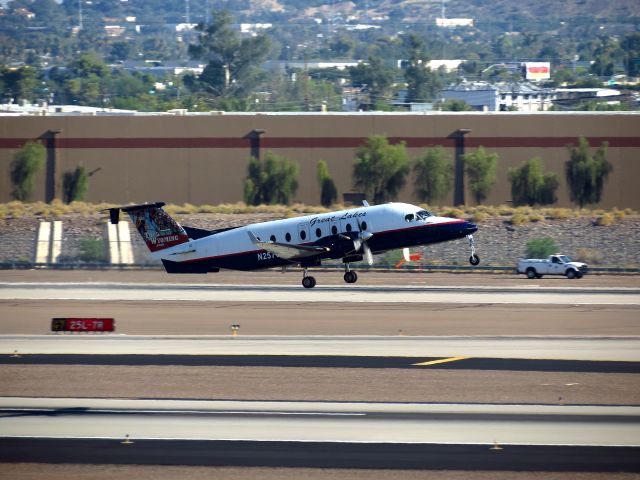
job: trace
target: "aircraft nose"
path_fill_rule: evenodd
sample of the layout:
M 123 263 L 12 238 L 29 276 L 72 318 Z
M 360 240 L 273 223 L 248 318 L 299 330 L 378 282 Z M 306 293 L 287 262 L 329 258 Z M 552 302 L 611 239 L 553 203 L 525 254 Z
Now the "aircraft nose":
M 478 229 L 477 225 L 473 223 L 470 222 L 466 222 L 465 226 L 466 230 L 466 235 L 475 233 Z

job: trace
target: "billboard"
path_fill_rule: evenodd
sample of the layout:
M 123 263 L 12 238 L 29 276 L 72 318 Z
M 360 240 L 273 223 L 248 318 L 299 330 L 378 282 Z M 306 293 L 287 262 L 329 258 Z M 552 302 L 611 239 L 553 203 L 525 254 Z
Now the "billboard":
M 531 81 L 536 81 L 545 80 L 550 78 L 550 62 L 524 62 L 525 75 L 525 79 Z

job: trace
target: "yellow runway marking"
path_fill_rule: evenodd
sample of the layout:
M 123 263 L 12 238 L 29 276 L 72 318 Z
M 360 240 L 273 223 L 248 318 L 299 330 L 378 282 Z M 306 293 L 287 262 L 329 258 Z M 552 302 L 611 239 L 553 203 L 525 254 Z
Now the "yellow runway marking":
M 425 362 L 412 364 L 412 365 L 417 366 L 425 366 L 444 363 L 467 359 L 471 357 L 458 356 L 460 357 L 453 357 L 436 360 Z

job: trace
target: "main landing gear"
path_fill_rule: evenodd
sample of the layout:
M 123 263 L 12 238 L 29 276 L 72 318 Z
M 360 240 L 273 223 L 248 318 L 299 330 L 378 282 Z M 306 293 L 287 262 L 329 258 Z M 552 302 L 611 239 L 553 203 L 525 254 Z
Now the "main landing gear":
M 345 263 L 345 273 L 343 278 L 346 283 L 356 283 L 358 279 L 357 273 L 353 271 L 350 270 L 349 265 L 348 263 Z
M 480 259 L 475 250 L 475 244 L 474 240 L 473 235 L 467 235 L 467 239 L 469 240 L 469 245 L 471 249 L 471 256 L 469 257 L 469 261 L 471 265 L 475 266 L 479 264 L 480 263 Z
M 308 270 L 307 268 L 303 268 L 303 275 L 302 284 L 304 288 L 310 289 L 316 286 L 316 279 L 312 276 L 308 276 Z
M 308 276 L 308 268 L 303 268 L 303 275 L 302 284 L 304 288 L 310 289 L 316 287 L 316 279 L 312 276 Z M 351 271 L 348 264 L 345 264 L 345 272 L 343 277 L 345 282 L 351 284 L 356 283 L 358 279 L 358 275 L 355 271 Z

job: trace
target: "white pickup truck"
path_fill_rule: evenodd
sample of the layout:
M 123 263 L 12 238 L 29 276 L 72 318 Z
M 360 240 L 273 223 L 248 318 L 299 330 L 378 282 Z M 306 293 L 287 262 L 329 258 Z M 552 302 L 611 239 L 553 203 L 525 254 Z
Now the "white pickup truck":
M 518 273 L 526 274 L 529 279 L 542 278 L 544 274 L 551 275 L 563 275 L 570 279 L 580 278 L 587 273 L 588 265 L 580 262 L 573 262 L 569 256 L 557 255 L 551 255 L 546 259 L 523 259 L 519 261 L 517 269 Z

